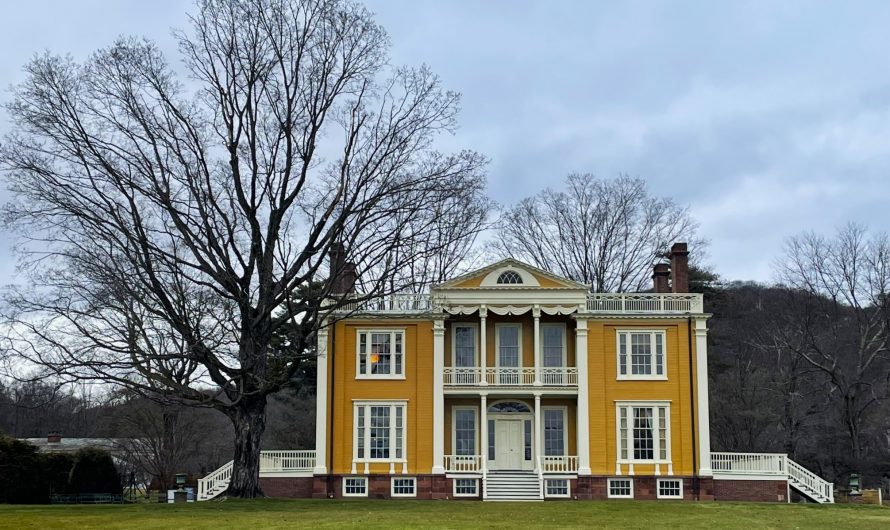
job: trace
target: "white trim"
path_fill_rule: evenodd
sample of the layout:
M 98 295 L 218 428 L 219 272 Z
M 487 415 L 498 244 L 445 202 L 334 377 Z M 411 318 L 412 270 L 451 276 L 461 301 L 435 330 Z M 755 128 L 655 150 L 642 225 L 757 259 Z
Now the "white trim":
M 565 323 L 560 323 L 548 322 L 539 324 L 541 328 L 540 339 L 540 348 L 541 354 L 540 367 L 547 368 L 544 364 L 544 329 L 549 327 L 552 328 L 558 328 L 562 329 L 562 355 L 560 367 L 567 367 L 567 327 Z
M 656 481 L 656 495 L 657 499 L 677 499 L 682 500 L 684 497 L 684 486 L 682 478 L 658 478 Z M 661 484 L 668 481 L 675 482 L 679 482 L 679 495 L 662 495 L 661 490 Z
M 327 475 L 326 460 L 327 438 L 328 375 L 328 357 L 327 353 L 329 330 L 326 322 L 317 332 L 317 373 L 316 386 L 317 390 L 316 403 L 315 447 L 316 451 L 316 463 L 312 473 L 319 475 Z
M 611 477 L 607 479 L 607 498 L 614 499 L 634 499 L 634 482 L 633 478 L 627 477 Z M 612 481 L 629 481 L 630 485 L 630 495 L 613 495 L 611 489 L 612 491 Z
M 496 268 L 488 273 L 481 281 L 480 287 L 490 288 L 517 287 L 540 287 L 538 280 L 528 271 L 523 268 L 515 266 L 511 264 L 508 264 L 503 266 Z M 507 272 L 516 272 L 523 282 L 519 284 L 501 284 L 497 283 L 498 277 Z
M 356 330 L 355 355 L 355 378 L 358 380 L 364 380 L 368 379 L 405 380 L 407 369 L 407 346 L 406 342 L 407 334 L 405 328 L 361 328 Z M 393 372 L 389 374 L 363 374 L 361 371 L 361 335 L 364 334 L 386 334 L 390 334 L 392 352 L 389 354 L 392 356 L 390 367 Z M 396 354 L 395 349 L 395 335 L 401 335 L 401 343 L 402 347 L 401 358 L 401 373 L 395 373 L 396 365 L 395 358 Z M 370 348 L 370 335 L 369 335 L 366 341 L 366 345 Z M 370 369 L 370 361 L 366 360 L 366 368 Z M 364 353 L 369 356 L 369 351 Z
M 391 477 L 391 497 L 404 498 L 413 498 L 417 496 L 417 482 L 416 477 Z M 395 485 L 396 481 L 410 481 L 412 484 L 412 493 L 408 494 L 402 493 L 397 494 L 395 491 Z
M 568 407 L 564 405 L 549 405 L 541 407 L 541 442 L 542 444 L 540 452 L 541 456 L 549 456 L 545 454 L 546 445 L 544 417 L 546 410 L 562 410 L 563 432 L 563 447 L 561 455 L 548 455 L 551 456 L 568 456 L 568 415 L 567 411 Z
M 578 475 L 589 475 L 593 472 L 590 467 L 590 448 L 589 424 L 588 369 L 588 320 L 580 318 L 576 322 L 576 341 L 575 362 L 578 372 L 578 381 L 576 415 L 576 444 L 578 456 Z
M 438 319 L 433 321 L 433 466 L 431 472 L 435 474 L 445 474 L 444 459 L 444 380 L 443 376 L 444 370 L 444 347 L 445 331 L 444 320 Z
M 452 440 L 451 449 L 452 447 L 451 454 L 458 456 L 456 444 L 456 421 L 457 411 L 462 410 L 471 410 L 474 414 L 474 423 L 475 451 L 471 454 L 481 454 L 480 451 L 479 441 L 480 415 L 479 407 L 468 405 L 453 405 L 451 412 L 451 436 Z
M 663 400 L 647 401 L 628 400 L 624 401 L 615 401 L 616 457 L 616 463 L 619 468 L 621 464 L 668 464 L 668 474 L 672 476 L 672 461 L 671 446 L 672 442 L 671 415 L 671 402 Z M 653 459 L 634 459 L 633 454 L 634 449 L 633 436 L 633 407 L 653 407 Z M 628 451 L 627 458 L 621 458 L 621 438 L 620 411 L 624 408 L 628 409 L 627 419 L 627 447 Z M 659 423 L 658 409 L 665 408 L 665 450 L 666 458 L 660 458 L 660 439 L 658 435 Z
M 696 379 L 696 388 L 698 427 L 699 469 L 699 476 L 712 476 L 711 461 L 709 415 L 709 399 L 708 378 L 707 323 L 705 318 L 695 319 Z
M 367 477 L 361 476 L 344 476 L 342 480 L 342 497 L 368 497 L 368 481 Z M 362 482 L 364 486 L 364 493 L 346 493 L 347 484 L 347 480 L 358 480 Z
M 475 498 L 480 496 L 479 491 L 479 479 L 474 477 L 475 478 L 465 477 L 460 477 L 452 479 L 453 491 L 453 497 L 458 498 Z M 461 480 L 473 481 L 475 489 L 475 492 L 471 494 L 465 493 L 457 493 L 457 483 Z
M 473 363 L 471 367 L 476 367 L 480 366 L 479 362 L 480 350 L 480 327 L 479 323 L 467 322 L 454 322 L 451 327 L 451 368 L 458 368 L 456 364 L 456 331 L 458 327 L 475 329 L 474 336 L 474 342 Z M 470 368 L 468 367 L 460 367 L 463 368 Z
M 353 400 L 353 467 L 358 463 L 365 463 L 365 469 L 367 473 L 367 464 L 374 463 L 407 463 L 408 415 L 407 400 Z M 389 444 L 390 458 L 370 458 L 371 447 L 370 440 L 371 421 L 370 407 L 386 407 L 390 408 Z M 358 408 L 366 408 L 364 416 L 365 424 L 365 432 L 364 446 L 365 455 L 362 459 L 358 457 Z M 402 407 L 402 432 L 401 449 L 402 457 L 398 459 L 395 455 L 397 449 L 396 444 L 396 407 Z
M 571 498 L 571 480 L 564 478 L 548 478 L 544 480 L 544 494 L 545 498 Z M 550 494 L 548 491 L 548 483 L 551 482 L 557 482 L 555 481 L 565 482 L 566 486 L 566 494 Z
M 667 371 L 667 334 L 665 329 L 644 329 L 627 328 L 623 329 L 616 329 L 616 379 L 621 381 L 628 380 L 649 380 L 664 381 L 668 380 Z M 651 352 L 650 357 L 652 372 L 651 374 L 632 374 L 632 355 L 630 350 L 631 344 L 631 336 L 634 334 L 649 334 L 651 341 Z M 661 335 L 662 355 L 662 374 L 657 374 L 657 364 L 656 335 Z M 627 374 L 621 374 L 621 339 L 622 335 L 627 336 L 626 343 L 627 351 L 625 356 L 626 364 L 625 369 Z
M 766 474 L 722 474 L 718 472 L 713 474 L 712 476 L 714 480 L 733 480 L 762 481 L 773 481 L 786 482 L 788 481 L 788 477 L 784 475 Z

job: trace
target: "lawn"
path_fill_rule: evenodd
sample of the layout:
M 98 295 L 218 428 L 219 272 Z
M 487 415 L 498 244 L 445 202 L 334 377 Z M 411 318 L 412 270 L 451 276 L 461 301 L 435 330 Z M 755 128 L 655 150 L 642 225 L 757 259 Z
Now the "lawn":
M 436 528 L 532 528 L 536 527 L 681 528 L 890 528 L 890 509 L 876 506 L 838 505 L 829 506 L 749 503 L 620 501 L 554 502 L 538 503 L 484 503 L 467 501 L 275 500 L 243 501 L 227 500 L 184 505 L 159 504 L 84 506 L 20 506 L 0 505 L 0 528 L 79 529 L 99 528 L 154 529 L 286 528 L 301 527 L 326 528 L 398 528 L 413 527 Z

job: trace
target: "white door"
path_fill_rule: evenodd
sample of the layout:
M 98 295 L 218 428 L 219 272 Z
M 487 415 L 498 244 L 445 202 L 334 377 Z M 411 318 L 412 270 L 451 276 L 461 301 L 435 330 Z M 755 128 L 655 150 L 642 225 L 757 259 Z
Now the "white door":
M 522 469 L 523 458 L 523 442 L 522 419 L 500 419 L 496 421 L 496 453 L 497 469 L 506 470 L 517 470 Z

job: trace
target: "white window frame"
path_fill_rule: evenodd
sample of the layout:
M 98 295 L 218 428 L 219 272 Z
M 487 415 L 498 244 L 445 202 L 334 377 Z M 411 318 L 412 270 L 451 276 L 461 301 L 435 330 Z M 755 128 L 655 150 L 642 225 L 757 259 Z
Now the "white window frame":
M 413 498 L 417 496 L 417 482 L 416 477 L 404 477 L 401 476 L 397 477 L 391 477 L 391 496 L 399 498 Z M 412 493 L 408 494 L 404 493 L 396 493 L 396 481 L 410 481 L 412 484 Z
M 571 480 L 567 478 L 549 478 L 545 480 L 544 488 L 545 498 L 571 498 Z M 557 481 L 564 481 L 566 484 L 566 494 L 553 494 L 549 493 L 548 488 L 548 482 L 554 482 Z
M 495 323 L 495 365 L 497 368 L 501 368 L 500 346 L 500 329 L 504 328 L 513 327 L 518 329 L 518 367 L 505 367 L 508 368 L 523 368 L 523 324 L 518 322 L 514 323 Z M 520 370 L 519 376 L 521 381 L 522 374 Z
M 665 329 L 630 329 L 616 329 L 616 380 L 667 380 L 667 334 Z M 635 334 L 649 334 L 651 343 L 650 365 L 652 368 L 652 374 L 632 374 L 631 336 Z M 662 353 L 662 374 L 657 374 L 657 364 L 656 335 L 661 335 Z M 626 341 L 627 351 L 625 357 L 625 374 L 621 373 L 622 364 L 621 361 L 621 339 L 622 335 L 626 336 Z
M 453 488 L 453 496 L 459 498 L 463 497 L 470 498 L 470 497 L 474 498 L 479 497 L 479 479 L 475 478 L 456 478 L 452 480 Z M 462 480 L 471 481 L 475 484 L 474 485 L 475 492 L 470 494 L 466 493 L 458 493 L 457 489 L 458 487 L 458 482 Z
M 634 499 L 634 482 L 633 478 L 627 477 L 617 477 L 613 478 L 607 478 L 607 498 L 614 499 Z M 612 495 L 612 481 L 626 481 L 630 483 L 630 489 L 629 487 L 630 495 Z
M 565 323 L 540 323 L 540 346 L 541 358 L 540 360 L 541 368 L 547 368 L 544 364 L 544 328 L 562 328 L 562 358 L 560 367 L 564 368 L 567 367 L 567 327 Z
M 342 482 L 342 497 L 368 497 L 368 482 L 367 477 L 359 476 L 344 476 Z M 357 480 L 361 481 L 364 485 L 364 493 L 347 493 L 347 480 Z
M 620 464 L 670 464 L 672 460 L 671 449 L 671 426 L 670 401 L 616 401 L 615 418 L 616 440 L 616 461 Z M 634 407 L 654 408 L 653 417 L 654 430 L 653 445 L 653 459 L 634 459 L 633 454 L 634 450 L 633 441 L 633 411 Z M 627 431 L 627 458 L 622 458 L 621 451 L 621 408 L 627 409 L 627 418 L 628 422 Z M 665 436 L 666 458 L 660 458 L 661 440 L 658 432 L 659 428 L 659 408 L 665 408 Z
M 480 438 L 480 427 L 479 423 L 480 419 L 480 411 L 478 407 L 462 405 L 452 407 L 451 421 L 452 427 L 451 431 L 452 435 L 451 454 L 457 456 L 456 431 L 456 423 L 457 411 L 462 410 L 471 410 L 474 414 L 474 423 L 475 455 L 481 455 Z
M 378 462 L 393 463 L 407 463 L 408 412 L 407 401 L 386 401 L 364 400 L 353 400 L 353 462 L 370 463 Z M 370 407 L 380 407 L 390 407 L 390 424 L 389 428 L 390 452 L 390 458 L 371 458 L 371 450 L 370 441 L 371 437 L 370 414 Z M 366 457 L 358 458 L 358 408 L 364 407 L 365 431 L 364 448 Z M 396 452 L 396 414 L 394 409 L 398 407 L 402 407 L 402 432 L 401 449 L 402 457 L 398 459 L 394 456 Z
M 546 456 L 568 456 L 569 428 L 567 406 L 541 406 L 541 420 L 540 424 L 541 432 L 541 444 L 540 453 L 542 458 Z M 545 435 L 546 431 L 545 420 L 545 410 L 559 410 L 562 412 L 563 426 L 563 446 L 562 455 L 545 455 L 546 439 Z
M 474 335 L 474 349 L 473 356 L 474 360 L 473 365 L 474 368 L 480 366 L 479 358 L 480 350 L 480 327 L 478 323 L 457 322 L 452 325 L 452 333 L 451 342 L 452 348 L 451 367 L 455 369 L 469 367 L 458 367 L 456 363 L 457 348 L 456 337 L 456 332 L 457 328 L 472 328 L 475 330 Z
M 405 328 L 365 328 L 356 330 L 355 354 L 355 367 L 356 379 L 383 379 L 404 380 L 407 369 L 407 343 L 406 345 L 407 334 Z M 401 353 L 401 373 L 379 374 L 374 374 L 368 373 L 364 375 L 361 371 L 361 335 L 368 334 L 366 345 L 370 346 L 370 334 L 390 334 L 391 340 L 392 354 L 391 368 L 394 372 L 396 365 L 394 358 L 395 354 L 395 335 L 401 335 L 402 352 Z M 367 359 L 365 364 L 367 368 L 370 368 L 370 359 Z M 370 355 L 370 352 L 365 352 L 366 357 Z
M 683 482 L 683 478 L 658 478 L 656 486 L 657 499 L 678 499 L 682 500 L 684 497 Z M 661 490 L 661 484 L 664 482 L 675 482 L 679 483 L 679 495 L 662 495 Z

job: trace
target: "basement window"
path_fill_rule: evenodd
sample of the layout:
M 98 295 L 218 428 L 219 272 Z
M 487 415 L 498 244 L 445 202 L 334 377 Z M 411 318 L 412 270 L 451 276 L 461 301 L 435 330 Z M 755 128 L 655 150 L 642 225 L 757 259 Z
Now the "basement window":
M 608 478 L 608 498 L 631 499 L 633 498 L 633 479 L 627 478 Z
M 345 477 L 343 480 L 343 497 L 367 497 L 367 477 Z
M 391 493 L 393 497 L 416 497 L 416 478 L 412 477 L 408 478 L 397 478 L 393 477 L 391 481 Z
M 478 479 L 454 479 L 453 483 L 454 493 L 453 491 L 455 497 L 478 497 Z
M 545 496 L 551 498 L 568 498 L 570 495 L 569 479 L 547 479 L 545 482 Z
M 683 499 L 683 494 L 682 479 L 657 479 L 657 498 L 662 499 Z

